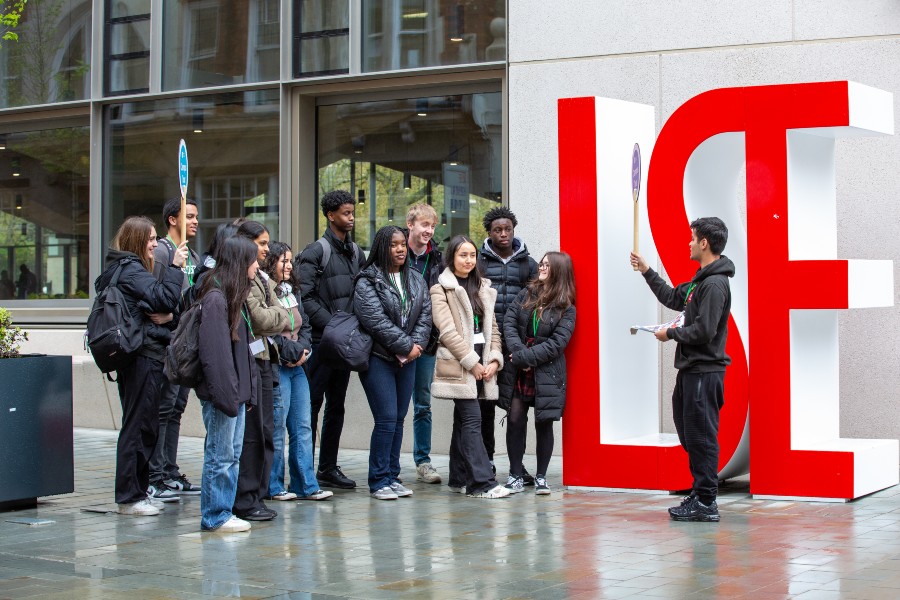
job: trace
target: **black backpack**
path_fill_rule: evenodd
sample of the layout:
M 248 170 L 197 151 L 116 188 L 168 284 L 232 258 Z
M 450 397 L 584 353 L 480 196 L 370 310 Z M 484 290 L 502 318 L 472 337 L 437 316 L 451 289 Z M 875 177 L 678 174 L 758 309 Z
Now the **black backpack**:
M 132 317 L 127 307 L 124 295 L 117 287 L 118 279 L 124 266 L 131 259 L 123 259 L 119 263 L 107 287 L 95 298 L 90 315 L 87 321 L 87 329 L 85 333 L 85 346 L 90 352 L 95 362 L 103 373 L 109 373 L 126 367 L 132 363 L 142 347 L 144 338 L 142 323 Z
M 202 302 L 196 302 L 182 314 L 178 325 L 167 348 L 164 364 L 164 372 L 170 383 L 195 389 L 203 380 L 203 373 L 199 353 L 201 316 Z

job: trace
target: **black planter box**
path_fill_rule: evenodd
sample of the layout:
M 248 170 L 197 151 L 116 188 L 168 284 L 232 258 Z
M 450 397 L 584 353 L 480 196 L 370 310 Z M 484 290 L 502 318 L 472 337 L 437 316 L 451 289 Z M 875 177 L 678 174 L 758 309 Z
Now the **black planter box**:
M 0 453 L 0 510 L 35 505 L 38 497 L 74 492 L 72 360 L 70 356 L 23 356 L 18 358 L 0 359 Z

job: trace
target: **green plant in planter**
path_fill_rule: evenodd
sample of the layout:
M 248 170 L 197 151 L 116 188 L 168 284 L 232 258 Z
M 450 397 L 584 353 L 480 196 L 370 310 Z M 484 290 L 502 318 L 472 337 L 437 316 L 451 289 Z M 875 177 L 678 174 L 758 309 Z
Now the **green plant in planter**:
M 10 358 L 19 356 L 19 348 L 20 344 L 28 339 L 27 333 L 22 331 L 19 327 L 13 325 L 10 312 L 4 308 L 0 308 L 0 358 Z

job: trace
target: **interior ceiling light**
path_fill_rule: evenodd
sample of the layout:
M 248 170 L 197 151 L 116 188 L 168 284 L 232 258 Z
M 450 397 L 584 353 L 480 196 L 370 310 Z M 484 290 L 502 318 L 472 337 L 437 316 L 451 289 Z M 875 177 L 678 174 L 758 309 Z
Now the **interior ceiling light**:
M 193 133 L 202 133 L 204 125 L 204 114 L 202 109 L 195 109 L 193 113 Z
M 462 42 L 464 38 L 464 6 L 458 3 L 455 7 L 452 22 L 450 37 L 450 41 L 455 42 Z
M 11 160 L 11 168 L 13 177 L 18 177 L 21 175 L 20 168 L 20 162 L 18 158 L 16 158 Z
M 360 188 L 357 192 L 357 197 L 359 205 L 360 204 L 365 204 L 366 198 L 365 190 Z
M 429 15 L 428 14 L 427 12 L 417 12 L 413 13 L 407 13 L 403 15 L 404 20 L 405 19 L 414 19 L 425 18 Z
M 428 98 L 421 98 L 416 101 L 416 109 L 418 117 L 423 117 L 427 116 L 428 106 Z

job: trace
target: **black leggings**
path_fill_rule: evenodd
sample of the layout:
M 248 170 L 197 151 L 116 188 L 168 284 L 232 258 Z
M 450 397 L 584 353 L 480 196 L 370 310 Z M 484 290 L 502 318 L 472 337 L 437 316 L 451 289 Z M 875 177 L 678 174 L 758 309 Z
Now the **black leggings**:
M 523 460 L 525 445 L 529 406 L 520 399 L 513 396 L 507 418 L 506 442 L 510 465 L 510 474 L 520 476 L 524 473 Z M 535 421 L 537 465 L 536 475 L 546 476 L 554 445 L 553 421 Z

